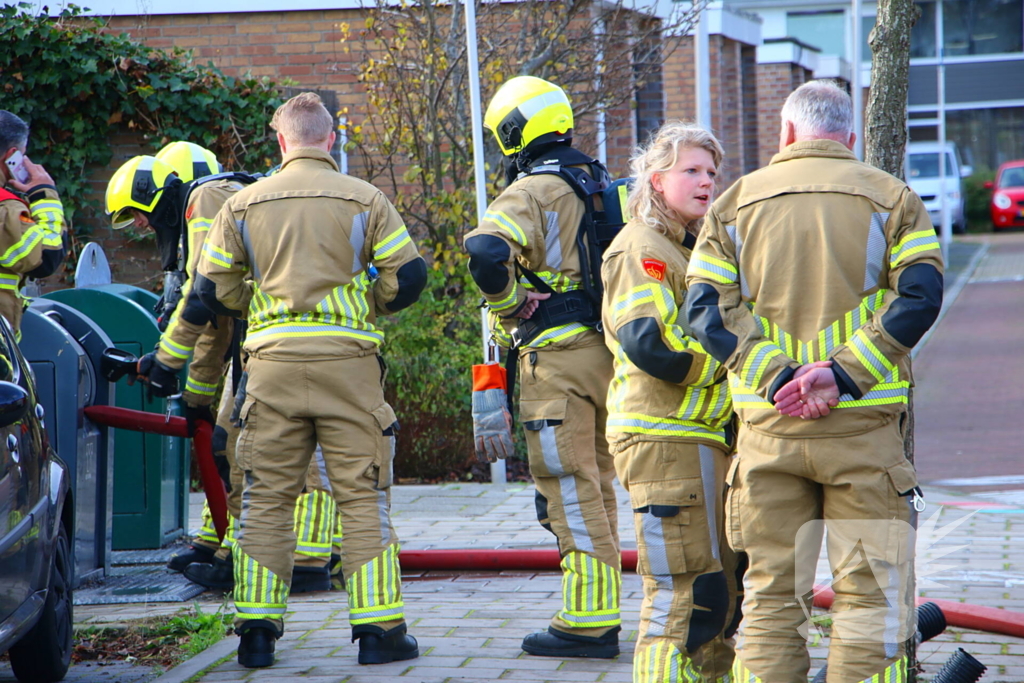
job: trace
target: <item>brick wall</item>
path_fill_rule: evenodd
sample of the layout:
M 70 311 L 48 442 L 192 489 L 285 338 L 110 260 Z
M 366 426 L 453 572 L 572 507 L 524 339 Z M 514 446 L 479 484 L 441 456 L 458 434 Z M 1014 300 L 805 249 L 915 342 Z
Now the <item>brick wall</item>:
M 804 83 L 814 78 L 811 71 L 797 64 L 787 63 L 757 64 L 758 116 L 760 123 L 759 132 L 760 166 L 767 165 L 774 154 L 778 152 L 779 133 L 781 124 L 780 113 L 785 100 L 791 92 Z

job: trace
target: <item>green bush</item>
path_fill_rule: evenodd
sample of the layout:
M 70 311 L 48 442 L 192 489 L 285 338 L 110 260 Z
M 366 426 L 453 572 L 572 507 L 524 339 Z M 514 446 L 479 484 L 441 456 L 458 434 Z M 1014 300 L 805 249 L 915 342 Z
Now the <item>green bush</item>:
M 418 303 L 396 315 L 381 320 L 380 324 L 385 334 L 384 357 L 388 366 L 386 397 L 396 411 L 400 424 L 395 467 L 396 475 L 430 480 L 448 478 L 467 469 L 473 456 L 471 404 L 471 365 L 480 362 L 481 349 L 478 295 L 469 275 L 466 256 L 451 237 L 445 248 L 437 248 L 428 272 L 428 284 Z
M 996 173 L 986 168 L 979 168 L 964 181 L 965 195 L 965 213 L 969 222 L 990 222 L 990 211 L 989 207 L 992 191 L 984 188 L 984 182 L 993 181 Z
M 71 4 L 56 17 L 49 17 L 47 7 L 33 15 L 34 5 L 24 3 L 0 7 L 0 67 L 4 87 L 2 107 L 24 118 L 31 126 L 29 157 L 45 166 L 57 183 L 69 221 L 87 202 L 90 170 L 109 164 L 112 154 L 109 136 L 120 129 L 140 134 L 155 150 L 173 140 L 187 140 L 209 147 L 228 168 L 267 169 L 276 153 L 276 142 L 268 127 L 271 115 L 281 101 L 272 83 L 264 79 L 225 77 L 216 67 L 193 64 L 190 52 L 176 50 L 169 54 L 132 40 L 129 36 L 106 33 L 103 20 L 81 16 L 81 8 Z

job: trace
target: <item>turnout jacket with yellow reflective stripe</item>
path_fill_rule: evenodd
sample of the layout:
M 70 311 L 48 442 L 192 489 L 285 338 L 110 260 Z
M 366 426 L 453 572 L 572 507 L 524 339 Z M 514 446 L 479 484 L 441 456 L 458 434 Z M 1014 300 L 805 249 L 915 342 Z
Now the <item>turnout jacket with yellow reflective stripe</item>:
M 513 182 L 489 207 L 479 226 L 465 236 L 465 245 L 470 254 L 470 271 L 494 315 L 493 330 L 496 342 L 509 347 L 511 333 L 519 324 L 514 315 L 526 302 L 526 291 L 534 288 L 516 272 L 516 263 L 533 272 L 557 293 L 581 289 L 580 257 L 576 237 L 585 209 L 584 203 L 566 181 L 553 174 L 526 175 Z M 521 348 L 559 347 L 601 343 L 600 333 L 580 323 L 571 323 L 547 330 Z
M 605 290 L 602 312 L 605 340 L 614 357 L 614 377 L 609 388 L 607 433 L 610 440 L 615 435 L 639 434 L 646 437 L 710 443 L 722 448 L 727 446 L 727 428 L 732 412 L 725 368 L 705 351 L 686 331 L 682 315 L 686 292 L 685 277 L 695 238 L 687 232 L 682 243 L 634 219 L 619 233 L 604 255 L 602 274 Z
M 319 360 L 374 354 L 384 337 L 375 324 L 377 315 L 393 313 L 416 301 L 426 281 L 426 267 L 400 216 L 383 194 L 369 183 L 339 173 L 336 162 L 323 150 L 303 146 L 286 154 L 280 171 L 236 193 L 214 219 L 198 265 L 197 287 L 203 300 L 218 313 L 248 311 L 248 332 L 244 349 L 255 357 L 282 360 Z M 370 265 L 378 275 L 371 280 Z
M 46 277 L 54 272 L 64 260 L 64 238 L 65 223 L 62 205 L 56 190 L 51 185 L 30 188 L 25 201 L 0 188 L 0 259 L 0 312 L 13 325 L 19 324 L 22 302 L 18 296 L 23 277 Z M 6 173 L 0 170 L 0 180 L 6 181 Z
M 201 302 L 193 287 L 197 265 L 208 233 L 214 218 L 230 197 L 245 186 L 240 182 L 226 179 L 201 185 L 192 192 L 185 213 L 190 256 L 186 265 L 187 278 L 182 287 L 181 297 L 167 327 L 157 346 L 157 359 L 169 367 L 175 369 L 182 368 L 192 354 L 185 391 L 190 403 L 206 405 L 213 401 L 224 369 L 225 355 L 231 344 L 232 328 L 230 324 L 210 323 L 211 313 Z
M 692 330 L 705 349 L 728 368 L 735 409 L 742 421 L 755 429 L 780 436 L 852 435 L 875 429 L 904 411 L 912 379 L 909 352 L 938 317 L 943 284 L 940 246 L 920 198 L 899 179 L 857 160 L 845 146 L 829 140 L 796 142 L 774 157 L 770 165 L 739 180 L 713 204 L 689 264 L 687 310 Z M 773 397 L 803 363 L 830 359 L 841 394 L 838 407 L 824 418 L 808 421 L 780 415 L 773 407 Z

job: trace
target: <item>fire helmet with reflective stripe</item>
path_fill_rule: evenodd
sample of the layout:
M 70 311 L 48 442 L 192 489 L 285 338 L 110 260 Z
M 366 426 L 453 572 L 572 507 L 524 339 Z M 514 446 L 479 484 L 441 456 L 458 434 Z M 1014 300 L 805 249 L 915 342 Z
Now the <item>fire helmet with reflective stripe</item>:
M 572 138 L 573 114 L 568 97 L 560 87 L 546 80 L 530 76 L 520 76 L 511 79 L 501 86 L 490 102 L 484 117 L 484 126 L 494 134 L 504 156 L 511 156 L 536 143 L 568 142 Z
M 130 209 L 135 209 L 151 214 L 155 209 L 160 198 L 161 192 L 177 179 L 173 168 L 168 164 L 152 156 L 146 155 L 134 157 L 121 166 L 115 173 L 108 184 L 105 197 L 105 212 L 111 216 L 113 229 L 126 228 L 134 219 Z
M 156 158 L 170 165 L 182 181 L 188 183 L 195 179 L 215 174 L 221 172 L 221 166 L 213 152 L 197 144 L 185 141 L 170 142 L 156 154 Z

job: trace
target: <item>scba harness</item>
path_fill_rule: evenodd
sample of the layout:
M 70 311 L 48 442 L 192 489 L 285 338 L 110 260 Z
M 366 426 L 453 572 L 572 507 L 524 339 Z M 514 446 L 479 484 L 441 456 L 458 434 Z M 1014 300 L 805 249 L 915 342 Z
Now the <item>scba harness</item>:
M 573 323 L 579 323 L 600 330 L 602 290 L 600 274 L 603 253 L 628 220 L 627 198 L 634 179 L 628 178 L 612 181 L 603 163 L 567 146 L 560 146 L 531 162 L 519 173 L 518 178 L 533 175 L 556 175 L 564 180 L 584 203 L 585 210 L 576 234 L 576 242 L 580 261 L 581 289 L 558 293 L 534 272 L 517 264 L 517 270 L 537 292 L 551 294 L 548 299 L 539 301 L 537 309 L 529 319 L 523 320 L 512 334 L 512 349 L 528 344 L 548 329 Z

